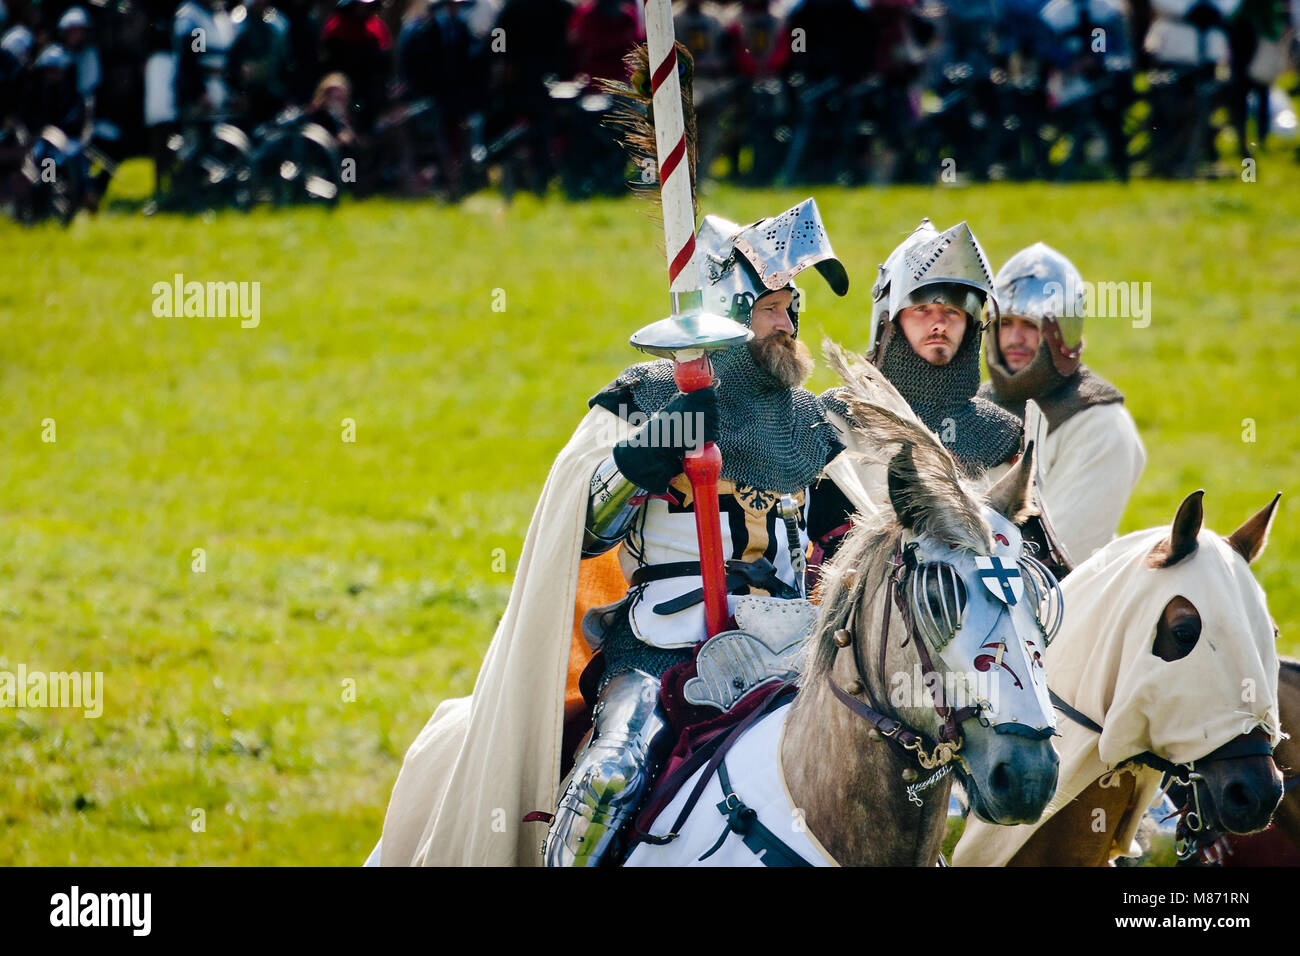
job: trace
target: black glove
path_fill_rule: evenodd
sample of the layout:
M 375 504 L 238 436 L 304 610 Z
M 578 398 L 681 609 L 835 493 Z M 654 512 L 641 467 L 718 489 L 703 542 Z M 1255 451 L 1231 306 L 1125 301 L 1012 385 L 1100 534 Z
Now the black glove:
M 715 390 L 709 387 L 686 393 L 679 393 L 626 440 L 615 446 L 613 456 L 618 469 L 638 486 L 654 494 L 664 494 L 672 479 L 683 472 L 683 459 L 687 451 L 701 448 L 707 442 L 716 441 L 718 430 L 718 402 Z

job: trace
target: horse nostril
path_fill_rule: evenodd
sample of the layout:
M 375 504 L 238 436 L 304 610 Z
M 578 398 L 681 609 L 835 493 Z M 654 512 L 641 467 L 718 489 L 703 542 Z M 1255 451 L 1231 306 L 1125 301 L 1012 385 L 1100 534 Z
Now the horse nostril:
M 1222 798 L 1226 809 L 1239 812 L 1253 812 L 1258 805 L 1258 801 L 1253 791 L 1239 781 L 1233 781 L 1224 788 Z
M 1004 796 L 1011 790 L 1012 777 L 1008 763 L 1000 761 L 994 768 L 989 779 L 990 788 L 993 793 Z

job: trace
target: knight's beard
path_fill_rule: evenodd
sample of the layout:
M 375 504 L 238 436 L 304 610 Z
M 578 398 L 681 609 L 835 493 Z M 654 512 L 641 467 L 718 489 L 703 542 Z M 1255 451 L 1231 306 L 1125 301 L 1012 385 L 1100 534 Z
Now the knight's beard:
M 785 388 L 794 388 L 806 382 L 813 372 L 815 363 L 808 346 L 784 332 L 774 332 L 761 339 L 753 339 L 748 344 L 749 351 L 756 366 Z

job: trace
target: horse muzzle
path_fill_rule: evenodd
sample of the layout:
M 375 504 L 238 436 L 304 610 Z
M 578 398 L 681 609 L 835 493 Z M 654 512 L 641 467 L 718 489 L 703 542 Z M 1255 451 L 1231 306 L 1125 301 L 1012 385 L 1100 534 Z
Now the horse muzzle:
M 1034 738 L 1015 733 L 998 733 L 995 728 L 972 727 L 968 726 L 965 733 L 963 780 L 969 794 L 971 808 L 981 820 L 996 825 L 1030 824 L 1037 821 L 1055 793 L 1059 770 L 1059 760 L 1050 737 Z
M 1203 794 L 1205 823 L 1214 828 L 1237 834 L 1253 833 L 1267 827 L 1283 796 L 1282 776 L 1272 758 L 1267 755 L 1203 762 L 1196 767 L 1201 776 L 1200 787 Z

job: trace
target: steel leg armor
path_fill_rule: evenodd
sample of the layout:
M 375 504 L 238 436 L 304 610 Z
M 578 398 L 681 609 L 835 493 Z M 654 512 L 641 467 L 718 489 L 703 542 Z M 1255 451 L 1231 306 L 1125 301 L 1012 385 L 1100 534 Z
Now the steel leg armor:
M 542 849 L 547 866 L 595 866 L 606 860 L 621 829 L 634 817 L 671 742 L 667 721 L 659 704 L 660 679 L 638 671 L 629 671 L 612 678 L 601 692 L 594 710 L 593 728 L 586 739 L 565 782 L 557 813 Z

